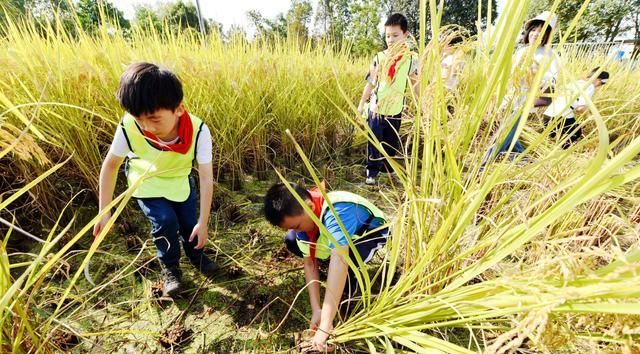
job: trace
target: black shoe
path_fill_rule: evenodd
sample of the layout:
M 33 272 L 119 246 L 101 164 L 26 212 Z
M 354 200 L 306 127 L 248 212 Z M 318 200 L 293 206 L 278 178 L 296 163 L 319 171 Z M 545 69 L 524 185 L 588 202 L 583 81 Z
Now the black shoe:
M 210 260 L 207 256 L 203 254 L 198 260 L 190 260 L 193 266 L 206 276 L 211 276 L 215 275 L 219 267 L 214 261 Z
M 181 272 L 178 266 L 176 265 L 171 267 L 165 268 L 163 270 L 163 296 L 171 296 L 176 294 L 180 289 L 182 285 L 181 282 Z

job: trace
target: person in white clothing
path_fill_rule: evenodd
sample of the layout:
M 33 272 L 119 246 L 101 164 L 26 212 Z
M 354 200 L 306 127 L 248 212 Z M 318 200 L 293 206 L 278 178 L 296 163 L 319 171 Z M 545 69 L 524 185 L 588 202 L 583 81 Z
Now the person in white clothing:
M 552 102 L 549 94 L 553 92 L 560 66 L 560 60 L 550 46 L 554 31 L 558 26 L 556 14 L 546 11 L 526 22 L 524 26 L 523 46 L 516 51 L 513 58 L 513 76 L 522 78 L 516 86 L 515 91 L 510 97 L 506 97 L 502 106 L 506 106 L 506 102 L 511 101 L 511 113 L 508 117 L 518 117 L 514 120 L 509 119 L 505 122 L 511 129 L 502 141 L 498 140 L 496 145 L 492 146 L 483 159 L 483 165 L 496 155 L 502 153 L 522 153 L 525 149 L 522 144 L 515 136 L 521 121 L 521 116 L 516 116 L 520 107 L 524 104 L 529 91 L 533 89 L 540 92 L 534 102 L 534 107 L 542 107 L 547 106 Z M 539 70 L 544 70 L 540 87 L 531 87 L 531 83 Z M 528 59 L 532 57 L 530 65 Z M 499 148 L 494 153 L 496 146 Z
M 547 125 L 552 124 L 556 124 L 549 137 L 555 138 L 559 136 L 563 144 L 563 148 L 567 148 L 582 138 L 582 129 L 576 120 L 576 116 L 580 116 L 584 114 L 588 111 L 587 98 L 591 99 L 598 88 L 605 84 L 609 78 L 609 73 L 605 71 L 600 72 L 600 68 L 596 67 L 582 80 L 578 80 L 558 89 L 556 92 L 557 96 L 544 112 L 544 120 Z

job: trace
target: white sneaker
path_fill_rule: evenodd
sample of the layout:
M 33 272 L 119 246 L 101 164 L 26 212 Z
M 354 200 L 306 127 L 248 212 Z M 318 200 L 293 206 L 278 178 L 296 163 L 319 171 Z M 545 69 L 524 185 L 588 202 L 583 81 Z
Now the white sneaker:
M 375 185 L 376 183 L 376 181 L 374 177 L 367 177 L 365 181 L 365 184 L 368 185 Z

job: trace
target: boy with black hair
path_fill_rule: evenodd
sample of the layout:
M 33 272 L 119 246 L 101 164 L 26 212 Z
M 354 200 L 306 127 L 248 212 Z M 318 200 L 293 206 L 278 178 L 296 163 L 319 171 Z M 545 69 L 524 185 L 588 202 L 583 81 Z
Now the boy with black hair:
M 389 229 L 384 227 L 386 219 L 382 211 L 366 199 L 350 192 L 336 191 L 326 193 L 329 200 L 325 201 L 322 193 L 318 190 L 307 190 L 294 183 L 290 183 L 295 192 L 306 204 L 324 226 L 336 243 L 326 234 L 320 231 L 318 227 L 284 183 L 277 183 L 267 191 L 264 201 L 264 213 L 267 220 L 273 225 L 289 231 L 285 237 L 285 244 L 291 252 L 304 259 L 304 271 L 308 289 L 312 311 L 310 329 L 314 334 L 311 344 L 311 349 L 323 352 L 333 350 L 333 346 L 327 346 L 326 342 L 333 327 L 333 323 L 343 291 L 351 298 L 358 287 L 355 277 L 339 250 L 340 248 L 349 254 L 352 261 L 357 264 L 349 246 L 347 238 L 351 239 L 362 261 L 366 263 L 372 258 L 376 251 L 386 244 Z M 319 274 L 317 266 L 317 259 L 329 261 L 326 292 L 322 306 L 320 300 Z M 336 214 L 329 208 L 329 201 L 333 204 Z M 339 219 L 345 228 L 346 235 L 338 223 Z
M 403 15 L 397 13 L 390 15 L 385 24 L 385 40 L 388 48 L 376 54 L 365 78 L 366 82 L 358 108 L 360 114 L 364 113 L 366 101 L 369 101 L 368 116 L 368 125 L 374 135 L 382 145 L 386 152 L 391 156 L 401 155 L 402 151 L 399 133 L 402 113 L 405 107 L 406 90 L 410 83 L 415 95 L 418 95 L 418 62 L 417 55 L 411 51 L 407 41 L 409 37 L 407 18 Z M 374 185 L 376 176 L 382 171 L 391 172 L 390 167 L 384 160 L 383 156 L 373 144 L 368 143 L 367 150 L 366 177 L 365 184 Z
M 580 116 L 586 113 L 588 109 L 587 100 L 592 98 L 598 88 L 605 84 L 609 78 L 609 73 L 606 71 L 600 71 L 600 67 L 595 67 L 583 80 L 578 80 L 565 87 L 558 90 L 558 95 L 547 108 L 544 113 L 544 120 L 547 125 L 551 123 L 554 119 L 561 119 L 549 136 L 553 138 L 559 135 L 561 139 L 568 139 L 563 142 L 563 148 L 566 149 L 582 138 L 582 129 L 576 119 L 576 115 Z M 599 72 L 595 79 L 594 77 Z
M 212 153 L 212 142 L 209 130 L 202 120 L 188 113 L 184 107 L 182 84 L 172 72 L 150 63 L 135 63 L 128 66 L 122 75 L 116 97 L 126 112 L 117 128 L 111 147 L 102 165 L 99 184 L 99 210 L 103 211 L 112 200 L 119 168 L 126 157 L 125 172 L 129 186 L 142 182 L 133 194 L 152 227 L 151 233 L 163 268 L 163 291 L 166 296 L 174 295 L 181 288 L 181 272 L 179 266 L 181 242 L 191 263 L 204 274 L 211 275 L 217 270 L 217 265 L 203 254 L 203 249 L 208 239 L 208 223 L 213 192 Z M 198 163 L 200 202 L 200 212 L 198 217 L 196 203 L 196 191 L 191 173 L 195 159 Z M 93 234 L 98 237 L 111 215 L 109 211 L 94 227 Z

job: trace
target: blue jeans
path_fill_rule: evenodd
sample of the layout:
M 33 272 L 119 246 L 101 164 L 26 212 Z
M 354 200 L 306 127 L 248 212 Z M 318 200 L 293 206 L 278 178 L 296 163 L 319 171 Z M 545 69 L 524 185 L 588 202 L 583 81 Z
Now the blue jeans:
M 401 140 L 399 134 L 401 123 L 401 114 L 393 116 L 383 116 L 369 111 L 368 116 L 368 125 L 374 135 L 381 144 L 389 156 L 397 156 L 402 154 Z M 377 177 L 379 172 L 391 172 L 392 170 L 381 152 L 370 142 L 368 142 L 367 149 L 367 160 L 366 165 L 367 173 L 367 177 Z
M 498 145 L 497 143 L 491 146 L 485 155 L 481 164 L 481 165 L 485 165 L 491 159 L 496 155 L 507 152 L 522 153 L 526 150 L 518 139 L 513 146 L 513 147 L 509 152 L 509 147 L 510 147 L 515 137 L 516 132 L 520 124 L 520 116 L 514 124 L 505 138 L 503 142 Z M 494 153 L 495 146 L 498 146 L 498 151 Z
M 515 137 L 515 135 L 520 123 L 520 118 L 518 118 L 512 127 L 507 136 L 503 142 L 500 146 L 498 152 L 499 153 L 507 152 L 513 141 Z M 521 153 L 525 151 L 524 147 L 518 139 L 514 145 L 510 152 Z
M 203 254 L 203 250 L 194 248 L 197 244 L 197 238 L 190 242 L 188 240 L 192 231 L 198 221 L 198 215 L 196 205 L 196 189 L 195 191 L 193 180 L 190 178 L 191 193 L 185 202 L 174 202 L 164 198 L 138 198 L 137 201 L 142 211 L 150 222 L 152 227 L 151 234 L 157 249 L 157 256 L 165 267 L 171 267 L 179 264 L 180 254 L 180 244 L 182 243 L 185 253 L 192 263 L 198 264 Z

